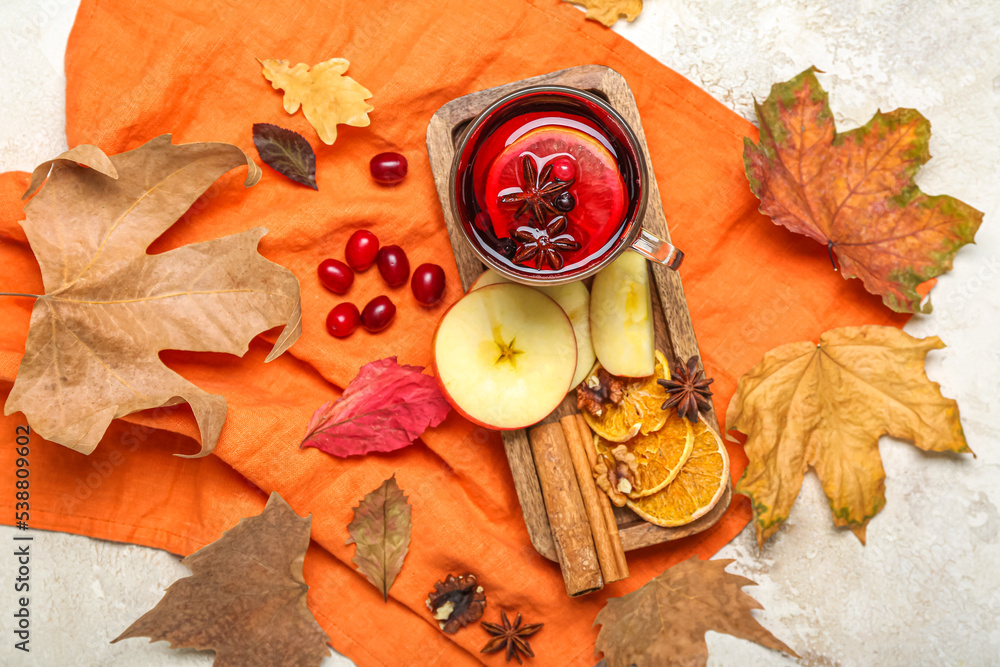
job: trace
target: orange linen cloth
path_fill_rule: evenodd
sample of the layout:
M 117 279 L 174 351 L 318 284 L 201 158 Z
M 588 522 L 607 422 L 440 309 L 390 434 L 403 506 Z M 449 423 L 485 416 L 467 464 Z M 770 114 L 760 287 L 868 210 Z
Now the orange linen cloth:
M 502 608 L 547 625 L 531 641 L 541 665 L 594 665 L 595 616 L 609 596 L 621 596 L 693 553 L 707 558 L 739 532 L 751 516 L 747 500 L 736 496 L 727 515 L 705 534 L 629 554 L 631 578 L 579 599 L 568 599 L 558 567 L 537 554 L 529 542 L 500 439 L 453 414 L 413 446 L 393 454 L 341 459 L 298 446 L 313 409 L 337 396 L 364 363 L 393 354 L 406 364 L 429 365 L 432 331 L 445 308 L 461 294 L 425 149 L 426 123 L 443 103 L 473 91 L 580 64 L 605 64 L 624 74 L 636 96 L 674 241 L 688 254 L 681 273 L 720 418 L 741 375 L 777 344 L 812 339 L 833 326 L 875 323 L 902 325 L 905 318 L 889 312 L 856 281 L 845 281 L 831 269 L 823 246 L 777 227 L 759 213 L 743 172 L 742 137 L 756 137 L 755 127 L 620 37 L 558 0 L 305 2 L 169 0 L 83 0 L 66 52 L 68 145 L 94 144 L 110 154 L 132 149 L 162 133 L 173 132 L 175 142 L 230 141 L 256 157 L 250 134 L 253 122 L 273 123 L 300 132 L 316 148 L 319 192 L 308 190 L 265 168 L 262 182 L 246 191 L 241 169 L 224 176 L 150 251 L 156 252 L 265 225 L 261 253 L 296 272 L 302 287 L 304 334 L 287 354 L 265 366 L 266 341 L 255 341 L 246 357 L 170 352 L 163 357 L 181 375 L 228 400 L 228 418 L 214 456 L 189 461 L 171 455 L 197 451 L 195 422 L 187 406 L 151 411 L 117 421 L 90 457 L 32 438 L 30 525 L 189 553 L 214 540 L 240 518 L 261 512 L 268 493 L 277 490 L 300 514 L 313 513 L 312 545 L 304 563 L 310 606 L 337 649 L 362 666 L 501 664 L 502 658 L 478 653 L 488 636 L 477 626 L 444 636 L 423 603 L 434 582 L 451 573 L 475 572 L 487 592 L 486 620 L 496 620 Z M 336 56 L 351 60 L 350 75 L 374 92 L 370 128 L 341 127 L 335 146 L 324 146 L 301 113 L 289 117 L 255 60 L 274 57 L 313 64 Z M 346 526 L 359 499 L 394 473 L 413 506 L 412 546 L 387 603 L 353 567 Z M 374 270 L 359 275 L 347 298 L 336 297 L 319 285 L 315 268 L 325 257 L 342 257 L 346 237 L 362 227 L 405 249 L 412 265 L 442 263 L 449 279 L 445 304 L 427 311 L 416 304 L 407 286 L 389 291 Z M 3 291 L 39 293 L 41 276 L 18 222 L 26 174 L 0 176 L 0 261 Z M 323 328 L 327 312 L 345 298 L 360 305 L 386 291 L 398 306 L 396 320 L 386 332 L 333 340 Z M 32 301 L 0 296 L 0 393 L 8 393 L 23 352 Z M 0 430 L 0 522 L 14 521 L 14 437 L 23 414 L 4 418 Z M 401 151 L 409 161 L 409 177 L 398 187 L 379 187 L 368 175 L 368 158 L 385 150 Z M 734 481 L 746 466 L 742 447 L 729 445 Z

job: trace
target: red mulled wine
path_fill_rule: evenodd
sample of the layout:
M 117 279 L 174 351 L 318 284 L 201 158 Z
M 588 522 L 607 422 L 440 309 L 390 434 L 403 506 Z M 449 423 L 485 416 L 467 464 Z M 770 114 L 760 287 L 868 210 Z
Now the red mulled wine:
M 496 109 L 492 116 L 475 128 L 458 160 L 456 188 L 458 212 L 474 245 L 510 273 L 534 279 L 557 278 L 561 283 L 568 276 L 581 275 L 619 249 L 628 239 L 640 207 L 641 181 L 634 148 L 625 138 L 616 121 L 584 96 L 561 93 L 547 94 Z

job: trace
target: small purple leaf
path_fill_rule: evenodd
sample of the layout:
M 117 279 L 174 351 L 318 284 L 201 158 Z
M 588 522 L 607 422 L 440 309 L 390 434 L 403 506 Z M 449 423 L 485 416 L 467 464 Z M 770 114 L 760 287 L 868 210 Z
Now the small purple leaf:
M 272 124 L 258 123 L 253 125 L 253 140 L 261 159 L 279 173 L 296 182 L 318 190 L 315 178 L 316 171 L 315 154 L 307 140 L 296 132 Z

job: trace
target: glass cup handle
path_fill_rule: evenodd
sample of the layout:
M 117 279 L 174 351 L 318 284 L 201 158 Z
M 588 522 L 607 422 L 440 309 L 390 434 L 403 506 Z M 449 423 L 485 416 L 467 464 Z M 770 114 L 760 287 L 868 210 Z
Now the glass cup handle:
M 668 267 L 673 270 L 677 270 L 684 258 L 684 253 L 673 245 L 642 229 L 639 236 L 633 243 L 631 248 L 651 261 Z

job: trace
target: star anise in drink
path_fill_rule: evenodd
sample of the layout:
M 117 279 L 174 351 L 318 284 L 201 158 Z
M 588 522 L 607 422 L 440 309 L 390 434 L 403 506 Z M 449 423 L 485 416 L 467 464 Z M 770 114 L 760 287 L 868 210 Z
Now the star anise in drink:
M 575 251 L 581 249 L 581 244 L 575 240 L 572 234 L 564 233 L 568 224 L 565 216 L 559 215 L 550 220 L 544 229 L 539 229 L 527 226 L 521 226 L 512 232 L 512 236 L 518 243 L 517 250 L 512 261 L 519 264 L 523 264 L 535 258 L 537 269 L 549 268 L 556 270 L 562 269 L 565 263 L 562 253 Z
M 712 393 L 707 387 L 715 380 L 705 377 L 704 372 L 698 369 L 699 358 L 695 356 L 689 359 L 685 365 L 678 365 L 673 371 L 669 380 L 657 380 L 658 384 L 664 387 L 669 397 L 667 401 L 663 403 L 662 409 L 676 408 L 678 415 L 682 418 L 686 418 L 694 424 L 698 421 L 699 412 L 706 413 L 711 410 L 710 400 Z
M 501 617 L 502 625 L 482 621 L 481 625 L 493 638 L 481 649 L 481 653 L 492 653 L 505 650 L 506 659 L 507 663 L 513 658 L 517 660 L 518 664 L 523 664 L 520 653 L 534 658 L 534 654 L 526 638 L 538 632 L 544 624 L 521 625 L 522 617 L 519 612 L 513 624 L 511 624 L 505 612 L 501 611 Z
M 533 155 L 525 154 L 521 160 L 524 188 L 519 192 L 502 196 L 499 201 L 504 204 L 521 204 L 514 216 L 518 218 L 529 211 L 535 223 L 541 227 L 550 216 L 559 216 L 560 212 L 556 205 L 556 198 L 573 184 L 573 179 L 563 181 L 552 178 L 553 168 L 551 164 L 546 165 L 539 174 Z

